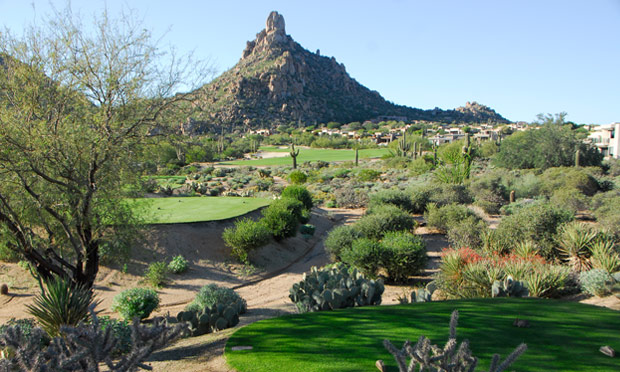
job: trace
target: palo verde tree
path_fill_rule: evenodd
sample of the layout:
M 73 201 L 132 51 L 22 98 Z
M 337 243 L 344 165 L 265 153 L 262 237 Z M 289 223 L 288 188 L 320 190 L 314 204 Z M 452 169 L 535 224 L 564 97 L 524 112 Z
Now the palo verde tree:
M 32 264 L 38 277 L 46 279 L 56 276 L 67 278 L 78 284 L 93 285 L 98 271 L 101 243 L 115 238 L 123 226 L 131 226 L 135 221 L 130 210 L 121 203 L 123 187 L 131 175 L 132 153 L 153 131 L 154 127 L 161 128 L 167 115 L 178 115 L 178 103 L 188 97 L 174 92 L 186 76 L 185 71 L 196 71 L 170 54 L 161 53 L 148 31 L 133 21 L 137 17 L 130 15 L 117 20 L 108 19 L 107 13 L 94 20 L 93 27 L 87 30 L 69 8 L 50 16 L 44 27 L 33 26 L 19 38 L 6 31 L 0 35 L 0 241 Z

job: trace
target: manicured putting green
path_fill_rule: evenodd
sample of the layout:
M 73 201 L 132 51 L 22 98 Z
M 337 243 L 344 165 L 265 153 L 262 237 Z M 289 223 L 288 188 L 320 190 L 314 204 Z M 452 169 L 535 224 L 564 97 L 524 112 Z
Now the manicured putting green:
M 355 151 L 351 149 L 330 149 L 308 148 L 297 148 L 300 150 L 297 159 L 298 164 L 308 161 L 316 161 L 320 160 L 328 162 L 355 161 Z M 246 165 L 250 166 L 287 165 L 292 165 L 292 160 L 289 154 L 288 156 L 262 159 L 242 160 L 223 162 L 219 164 L 228 165 Z M 359 159 L 378 158 L 388 153 L 388 149 L 383 148 L 377 149 L 365 149 L 359 150 Z M 284 152 L 288 153 L 291 149 L 264 148 L 263 151 L 276 152 Z
M 139 213 L 143 215 L 146 224 L 171 223 L 178 223 L 199 222 L 221 220 L 240 216 L 270 204 L 271 199 L 263 198 L 235 197 L 168 197 L 166 198 L 153 198 L 131 199 L 128 202 L 132 204 Z
M 294 315 L 260 321 L 240 329 L 227 342 L 225 353 L 228 363 L 239 372 L 338 371 L 376 371 L 375 360 L 385 360 L 389 371 L 398 371 L 395 361 L 382 345 L 383 339 L 388 339 L 399 349 L 407 338 L 414 342 L 422 335 L 429 337 L 433 343 L 443 346 L 448 338 L 450 313 L 455 309 L 459 309 L 458 342 L 468 338 L 473 355 L 479 358 L 479 368 L 487 368 L 494 352 L 505 358 L 520 343 L 525 342 L 529 349 L 508 369 L 516 371 L 620 371 L 620 358 L 609 358 L 598 351 L 604 344 L 620 351 L 620 312 L 579 303 L 538 299 L 478 299 L 472 300 L 447 301 L 404 305 L 367 307 Z M 530 321 L 531 328 L 516 328 L 512 323 L 516 317 Z M 232 346 L 253 346 L 251 351 L 231 351 Z

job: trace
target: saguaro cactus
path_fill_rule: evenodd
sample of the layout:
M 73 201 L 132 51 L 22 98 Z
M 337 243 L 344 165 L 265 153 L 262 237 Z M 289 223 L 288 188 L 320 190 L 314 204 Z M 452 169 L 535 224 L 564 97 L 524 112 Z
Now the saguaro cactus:
M 291 144 L 291 149 L 290 154 L 293 160 L 293 169 L 296 169 L 297 165 L 297 161 L 296 159 L 299 154 L 299 149 L 295 150 L 295 148 L 294 144 Z
M 359 150 L 356 146 L 355 151 L 355 166 L 357 167 L 359 164 Z
M 403 135 L 398 141 L 398 151 L 400 156 L 406 157 L 408 152 L 411 150 L 411 143 L 407 141 L 407 136 L 405 131 Z
M 575 167 L 579 167 L 580 165 L 580 151 L 578 148 L 575 153 Z

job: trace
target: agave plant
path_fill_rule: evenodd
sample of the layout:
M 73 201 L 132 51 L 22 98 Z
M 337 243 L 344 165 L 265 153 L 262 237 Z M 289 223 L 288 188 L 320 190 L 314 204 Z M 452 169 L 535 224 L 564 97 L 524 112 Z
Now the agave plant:
M 77 285 L 70 280 L 58 277 L 43 282 L 45 288 L 41 287 L 41 293 L 34 298 L 34 304 L 27 306 L 28 312 L 34 316 L 43 329 L 47 332 L 50 337 L 54 337 L 59 335 L 61 326 L 76 326 L 82 321 L 86 320 L 89 316 L 89 306 L 94 303 L 96 306 L 95 297 L 91 289 L 81 285 Z
M 572 266 L 575 271 L 580 272 L 591 268 L 591 264 L 589 258 L 591 253 L 590 248 L 597 238 L 597 232 L 588 226 L 582 223 L 570 223 L 563 226 L 560 231 L 559 240 L 560 245 L 558 249 L 561 256 Z

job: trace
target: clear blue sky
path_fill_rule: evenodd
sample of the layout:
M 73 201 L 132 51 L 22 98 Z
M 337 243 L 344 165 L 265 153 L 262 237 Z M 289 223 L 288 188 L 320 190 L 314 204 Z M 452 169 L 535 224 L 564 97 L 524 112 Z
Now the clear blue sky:
M 239 59 L 247 41 L 263 28 L 265 20 L 271 10 L 276 10 L 285 16 L 287 33 L 311 52 L 320 49 L 322 55 L 334 56 L 358 82 L 381 93 L 385 98 L 398 104 L 427 109 L 437 107 L 448 109 L 464 105 L 466 101 L 477 101 L 493 108 L 510 120 L 532 121 L 538 113 L 568 112 L 568 119 L 580 123 L 607 123 L 620 120 L 620 0 L 487 0 L 483 1 L 401 0 L 262 1 L 116 0 L 74 0 L 71 7 L 86 19 L 107 5 L 110 15 L 117 15 L 122 6 L 134 9 L 144 18 L 144 26 L 160 36 L 165 33 L 164 44 L 174 44 L 181 52 L 193 50 L 199 58 L 211 58 L 220 72 L 232 67 Z M 0 0 L 0 18 L 2 25 L 19 34 L 26 24 L 40 20 L 49 10 L 49 1 Z M 63 8 L 66 1 L 51 1 L 59 8 Z

